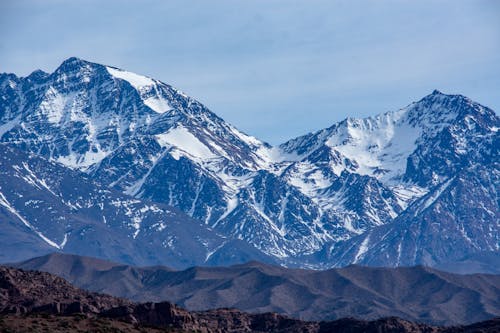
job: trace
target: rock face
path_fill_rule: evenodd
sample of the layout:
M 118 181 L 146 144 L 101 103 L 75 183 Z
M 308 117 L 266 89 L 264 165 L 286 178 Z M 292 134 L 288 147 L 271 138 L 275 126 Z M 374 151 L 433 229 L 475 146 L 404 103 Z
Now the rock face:
M 45 273 L 19 270 L 0 266 L 0 328 L 4 329 L 17 322 L 16 331 L 24 327 L 28 331 L 36 331 L 35 327 L 45 320 L 50 321 L 66 321 L 66 331 L 70 325 L 68 319 L 77 314 L 80 322 L 82 318 L 91 318 L 96 326 L 106 324 L 98 319 L 103 319 L 134 324 L 134 329 L 156 331 L 155 327 L 189 332 L 193 331 L 210 333 L 215 332 L 363 332 L 371 331 L 386 332 L 460 332 L 476 331 L 492 332 L 499 327 L 498 319 L 477 324 L 470 327 L 442 328 L 413 323 L 396 318 L 390 318 L 369 322 L 351 319 L 344 319 L 332 322 L 308 322 L 292 319 L 272 313 L 254 314 L 247 314 L 236 310 L 222 309 L 203 312 L 189 312 L 167 302 L 138 304 L 106 295 L 91 293 L 75 288 L 61 278 Z M 36 317 L 37 314 L 45 314 L 41 317 Z
M 205 261 L 208 252 L 219 248 L 228 242 L 207 227 L 173 207 L 144 200 L 139 200 L 94 182 L 89 176 L 76 170 L 69 170 L 61 165 L 8 146 L 0 145 L 0 214 L 2 223 L 0 260 L 5 261 L 14 261 L 41 254 L 57 251 L 90 255 L 120 262 L 155 265 L 168 262 L 173 267 L 183 267 L 198 264 Z M 239 257 L 253 257 L 250 246 L 247 253 L 245 247 L 240 246 L 241 252 L 234 251 L 234 262 L 239 262 Z
M 442 272 L 425 267 L 378 268 L 354 266 L 323 271 L 289 269 L 255 262 L 229 267 L 196 267 L 178 271 L 162 267 L 135 267 L 98 260 L 93 258 L 54 254 L 15 264 L 19 268 L 45 271 L 62 277 L 81 288 L 143 302 L 158 302 L 168 300 L 188 309 L 197 311 L 218 308 L 234 308 L 252 313 L 261 312 L 274 312 L 296 318 L 321 321 L 350 317 L 374 320 L 382 317 L 395 316 L 412 321 L 443 325 L 469 324 L 500 315 L 500 275 L 459 275 Z
M 29 272 L 0 266 L 0 313 L 5 314 L 12 313 L 19 314 L 23 314 L 35 312 L 44 312 L 58 314 L 91 313 L 96 314 L 106 309 L 133 304 L 130 302 L 119 298 L 91 293 L 75 288 L 62 278 L 47 273 L 37 272 Z
M 51 212 L 55 224 L 37 223 L 28 209 L 36 204 L 2 188 L 3 203 L 0 207 L 9 225 L 4 234 L 7 240 L 12 232 L 21 237 L 20 226 L 30 224 L 23 237 L 29 241 L 16 259 L 27 258 L 31 247 L 68 249 L 73 246 L 79 254 L 96 255 L 92 244 L 107 244 L 115 232 L 135 240 L 126 248 L 116 247 L 110 258 L 132 263 L 150 264 L 156 262 L 179 267 L 233 263 L 253 259 L 299 267 L 326 268 L 354 263 L 395 266 L 420 264 L 439 265 L 445 260 L 456 261 L 480 252 L 500 250 L 499 181 L 499 119 L 494 111 L 460 95 L 447 95 L 437 91 L 400 110 L 362 119 L 349 118 L 332 126 L 273 147 L 236 129 L 195 100 L 176 89 L 157 80 L 112 67 L 70 58 L 51 74 L 37 71 L 23 78 L 10 74 L 0 74 L 0 141 L 7 146 L 63 165 L 71 177 L 87 177 L 103 189 L 123 193 L 119 202 L 136 202 L 120 206 L 128 215 L 108 227 L 100 226 L 101 232 L 82 235 L 80 244 L 67 233 L 71 227 L 64 208 Z M 177 207 L 176 219 L 157 215 L 148 208 L 157 207 Z M 70 192 L 56 193 L 67 206 L 80 196 L 78 186 Z M 43 191 L 41 183 L 50 177 L 27 165 L 34 172 L 30 179 Z M 75 206 L 84 219 L 96 220 L 94 213 Z M 62 171 L 52 175 L 53 183 L 69 181 Z M 186 221 L 188 232 L 183 234 L 172 220 Z M 192 246 L 194 255 L 187 255 L 181 244 Z M 12 243 L 5 243 L 5 253 L 12 253 Z M 46 202 L 38 202 L 39 207 L 50 210 Z M 83 244 L 86 240 L 90 252 L 86 254 Z M 107 221 L 115 214 L 104 212 Z M 20 172 L 27 168 L 17 161 Z M 37 237 L 44 240 L 35 246 Z
M 467 256 L 484 251 L 498 252 L 499 240 L 496 231 L 500 218 L 497 199 L 500 180 L 500 173 L 492 166 L 474 166 L 459 172 L 442 184 L 437 185 L 432 191 L 417 201 L 391 223 L 371 230 L 331 249 L 329 254 L 335 265 L 342 266 L 354 262 L 377 266 L 406 266 L 421 263 L 431 266 L 443 264 L 450 260 L 458 261 Z M 490 273 L 495 269 L 493 264 Z

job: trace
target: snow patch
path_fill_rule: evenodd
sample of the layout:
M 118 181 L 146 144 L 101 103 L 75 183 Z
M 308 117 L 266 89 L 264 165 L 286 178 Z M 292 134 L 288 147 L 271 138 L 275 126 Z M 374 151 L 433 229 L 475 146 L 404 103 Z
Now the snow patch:
M 3 135 L 12 129 L 17 125 L 18 125 L 21 118 L 21 115 L 19 115 L 13 119 L 9 121 L 4 124 L 0 125 L 0 138 L 4 136 Z
M 61 244 L 59 244 L 59 248 L 62 249 L 64 248 L 67 242 L 68 238 L 67 236 L 69 235 L 66 233 L 65 232 L 64 238 Z
M 158 113 L 164 113 L 170 110 L 171 108 L 168 101 L 165 99 L 158 96 L 152 96 L 143 100 L 144 104 L 146 105 L 154 111 Z
M 212 226 L 212 228 L 215 228 L 219 222 L 225 219 L 228 215 L 234 211 L 237 206 L 238 206 L 239 202 L 237 197 L 232 197 L 234 198 L 230 198 L 227 202 L 226 210 Z
M 426 198 L 423 204 L 423 206 L 416 210 L 414 216 L 416 216 L 420 213 L 425 210 L 433 204 L 446 189 L 454 179 L 455 178 L 451 178 L 439 186 L 440 187 Z
M 404 210 L 415 200 L 423 196 L 428 193 L 428 189 L 420 187 L 416 185 L 402 184 L 404 185 L 398 185 L 391 188 L 396 197 L 398 204 Z
M 368 247 L 370 239 L 370 234 L 368 234 L 365 238 L 360 245 L 357 253 L 353 262 L 354 263 L 358 263 L 359 261 L 368 250 Z
M 138 91 L 144 104 L 154 111 L 158 113 L 164 113 L 170 110 L 171 107 L 167 99 L 163 98 L 161 92 L 158 88 L 156 81 L 150 78 L 130 72 L 110 67 L 106 67 L 109 74 L 116 78 L 127 81 L 129 83 Z
M 76 107 L 75 102 L 74 94 L 66 95 L 60 94 L 54 87 L 50 87 L 45 94 L 45 98 L 43 100 L 40 104 L 39 108 L 41 113 L 46 117 L 49 122 L 53 124 L 57 124 L 61 122 L 63 118 L 64 114 L 72 108 Z
M 144 87 L 154 85 L 155 83 L 152 79 L 145 76 L 140 75 L 130 72 L 110 67 L 106 67 L 109 74 L 116 78 L 124 80 L 130 83 L 135 89 L 139 90 Z
M 159 134 L 155 136 L 158 143 L 163 147 L 173 147 L 192 157 L 203 160 L 217 158 L 217 156 L 204 144 L 197 138 L 186 128 L 182 126 L 177 126 L 179 127 L 174 128 L 163 134 Z
M 227 242 L 225 242 L 227 241 L 223 242 L 218 246 L 212 250 L 207 252 L 205 259 L 205 263 L 206 262 L 211 258 L 211 256 L 224 246 Z
M 51 246 L 58 249 L 62 249 L 62 247 L 66 244 L 67 238 L 65 234 L 65 238 L 63 241 L 60 245 L 54 242 L 48 238 L 40 232 L 31 224 L 23 217 L 19 214 L 9 202 L 6 198 L 3 193 L 0 192 L 0 205 L 4 206 L 4 207 L 19 219 L 24 225 L 30 229 L 36 234 L 44 241 Z
M 96 151 L 87 151 L 82 155 L 78 155 L 74 153 L 70 153 L 70 155 L 64 156 L 59 156 L 55 161 L 62 164 L 67 167 L 74 169 L 81 168 L 86 168 L 95 164 L 99 162 L 105 158 L 108 154 L 108 152 L 103 151 L 99 149 Z
M 358 166 L 356 172 L 363 175 L 369 175 L 386 180 L 392 180 L 402 175 L 405 171 L 407 157 L 415 150 L 418 138 L 420 138 L 422 131 L 419 127 L 414 126 L 410 124 L 405 116 L 408 111 L 404 109 L 397 112 L 391 112 L 375 117 L 363 119 L 347 119 L 345 127 L 339 127 L 337 132 L 326 141 L 326 145 L 337 151 L 343 156 L 349 159 L 357 162 Z M 333 171 L 338 175 L 345 168 L 341 168 Z

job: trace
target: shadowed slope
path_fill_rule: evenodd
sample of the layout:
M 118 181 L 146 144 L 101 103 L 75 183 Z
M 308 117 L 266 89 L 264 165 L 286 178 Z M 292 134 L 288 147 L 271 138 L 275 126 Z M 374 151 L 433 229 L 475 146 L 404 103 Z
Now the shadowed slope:
M 320 271 L 290 269 L 253 262 L 247 264 L 228 267 L 195 267 L 177 272 L 165 267 L 147 267 L 141 268 L 124 265 L 108 263 L 90 258 L 57 254 L 36 258 L 15 265 L 20 268 L 47 271 L 65 278 L 80 287 L 140 301 L 170 301 L 192 310 L 203 310 L 224 307 L 232 307 L 251 312 L 276 312 L 307 320 L 330 320 L 350 316 L 366 319 L 373 319 L 395 315 L 406 319 L 439 324 L 456 324 L 469 323 L 487 319 L 500 315 L 500 276 L 483 274 L 467 275 L 457 275 L 419 266 L 404 268 L 377 268 L 356 266 Z
M 500 324 L 499 320 L 492 320 L 475 324 L 469 327 L 457 327 L 443 328 L 414 323 L 392 317 L 373 321 L 364 321 L 347 318 L 331 322 L 310 322 L 293 319 L 274 313 L 250 314 L 230 309 L 221 309 L 202 312 L 189 312 L 168 302 L 139 304 L 110 296 L 88 292 L 74 287 L 63 279 L 47 273 L 22 270 L 0 266 L 0 327 L 1 331 L 32 332 L 40 332 L 49 330 L 55 332 L 75 332 L 79 330 L 101 332 L 157 332 L 159 328 L 177 332 L 189 332 L 193 331 L 206 333 L 219 332 L 298 332 L 308 333 L 335 332 L 339 333 L 376 332 L 426 333 L 437 332 L 496 332 Z

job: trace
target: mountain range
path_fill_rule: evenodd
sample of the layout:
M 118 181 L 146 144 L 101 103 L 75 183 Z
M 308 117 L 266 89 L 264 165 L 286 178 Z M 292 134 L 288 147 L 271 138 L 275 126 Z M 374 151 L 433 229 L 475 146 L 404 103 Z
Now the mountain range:
M 363 119 L 348 118 L 325 129 L 272 146 L 238 130 L 185 93 L 157 80 L 113 67 L 70 57 L 51 74 L 38 70 L 25 77 L 0 73 L 0 172 L 1 262 L 16 261 L 55 251 L 93 256 L 136 265 L 162 264 L 177 268 L 199 265 L 227 265 L 254 260 L 294 267 L 322 269 L 358 264 L 377 266 L 404 266 L 419 265 L 455 267 L 452 263 L 493 257 L 497 261 L 500 247 L 499 180 L 499 119 L 494 111 L 461 95 L 449 95 L 436 91 L 399 110 Z M 483 265 L 481 271 L 492 271 Z
M 319 271 L 287 268 L 255 262 L 225 267 L 193 267 L 183 270 L 176 270 L 163 266 L 137 267 L 105 261 L 94 258 L 63 254 L 51 254 L 10 265 L 21 269 L 47 272 L 63 278 L 79 288 L 140 302 L 160 302 L 166 300 L 191 311 L 203 311 L 221 308 L 233 308 L 250 313 L 272 312 L 303 320 L 328 321 L 349 317 L 366 320 L 373 320 L 393 316 L 414 322 L 419 322 L 434 325 L 447 325 L 470 324 L 500 316 L 500 275 L 479 274 L 465 275 L 447 273 L 423 266 L 395 268 L 352 266 Z
M 234 333 L 249 332 L 258 332 L 345 333 L 381 332 L 394 333 L 491 333 L 499 331 L 500 322 L 498 318 L 464 326 L 441 327 L 411 322 L 393 317 L 380 319 L 375 321 L 366 321 L 349 318 L 328 322 L 316 322 L 293 319 L 274 313 L 250 314 L 233 309 L 221 309 L 199 312 L 190 312 L 168 302 L 152 303 L 138 303 L 102 294 L 93 293 L 76 288 L 61 278 L 44 272 L 28 271 L 0 266 L 0 331 L 5 332 L 124 332 L 192 332 L 211 333 L 230 332 Z

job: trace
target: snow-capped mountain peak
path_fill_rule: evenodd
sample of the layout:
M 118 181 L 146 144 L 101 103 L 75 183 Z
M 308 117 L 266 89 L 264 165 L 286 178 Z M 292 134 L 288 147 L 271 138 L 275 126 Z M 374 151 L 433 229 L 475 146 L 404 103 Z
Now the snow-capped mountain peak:
M 4 115 L 4 120 L 13 121 L 0 134 L 7 135 L 4 139 L 14 141 L 18 137 L 24 137 L 24 143 L 52 159 L 71 167 L 85 169 L 99 162 L 121 145 L 135 137 L 143 135 L 154 135 L 161 137 L 181 124 L 214 154 L 244 165 L 251 165 L 260 162 L 259 156 L 252 152 L 267 145 L 236 130 L 196 101 L 174 88 L 157 80 L 116 68 L 93 63 L 73 57 L 66 60 L 52 74 L 47 75 L 42 72 L 34 72 L 25 79 L 14 77 L 4 81 L 10 86 L 9 100 L 5 101 L 5 109 L 15 109 L 15 114 Z M 251 154 L 242 154 L 242 150 L 248 150 Z M 55 133 L 54 137 L 47 133 Z
M 493 111 L 459 95 L 447 95 L 437 91 L 401 109 L 362 119 L 348 118 L 325 129 L 293 139 L 279 146 L 273 147 L 236 129 L 194 99 L 157 79 L 71 57 L 50 74 L 36 71 L 24 79 L 11 74 L 0 74 L 0 141 L 84 172 L 98 183 L 141 200 L 147 200 L 176 207 L 225 239 L 242 242 L 255 250 L 289 264 L 304 263 L 305 258 L 320 258 L 338 243 L 403 219 L 417 218 L 406 211 L 423 212 L 428 209 L 422 200 L 437 210 L 449 211 L 452 207 L 437 199 L 457 186 L 456 175 L 471 170 L 491 168 L 498 159 L 498 118 Z M 361 240 L 353 259 L 362 261 L 366 250 Z M 488 244 L 494 241 L 496 226 L 489 226 L 493 235 Z M 492 182 L 487 176 L 477 181 Z M 490 188 L 480 195 L 490 196 Z M 314 267 L 327 265 L 314 261 Z M 420 204 L 421 210 L 413 207 Z
M 306 160 L 316 151 L 326 146 L 338 157 L 336 161 L 332 161 L 331 166 L 332 171 L 338 176 L 346 169 L 360 174 L 373 176 L 385 182 L 392 183 L 400 181 L 406 171 L 407 159 L 420 143 L 431 139 L 453 123 L 464 113 L 472 113 L 482 112 L 485 108 L 461 95 L 446 95 L 435 89 L 432 94 L 398 111 L 392 111 L 379 115 L 361 119 L 349 118 L 329 128 L 290 141 L 280 146 L 283 152 L 297 156 L 299 160 Z

